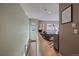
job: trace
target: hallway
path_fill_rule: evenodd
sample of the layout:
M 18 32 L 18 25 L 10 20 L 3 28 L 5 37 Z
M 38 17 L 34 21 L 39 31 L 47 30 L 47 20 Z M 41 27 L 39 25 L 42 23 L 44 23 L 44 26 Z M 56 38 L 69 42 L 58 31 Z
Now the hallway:
M 79 29 L 79 4 L 70 4 L 54 3 L 56 4 L 52 3 L 38 3 L 40 4 L 36 3 L 30 3 L 26 4 L 28 3 L 22 4 L 24 3 L 17 4 L 19 3 L 13 4 L 4 3 L 0 4 L 0 56 L 59 56 L 63 55 L 66 56 L 79 55 L 79 31 L 78 33 Z M 65 19 L 68 18 L 67 20 Z M 42 31 L 39 31 L 40 30 Z

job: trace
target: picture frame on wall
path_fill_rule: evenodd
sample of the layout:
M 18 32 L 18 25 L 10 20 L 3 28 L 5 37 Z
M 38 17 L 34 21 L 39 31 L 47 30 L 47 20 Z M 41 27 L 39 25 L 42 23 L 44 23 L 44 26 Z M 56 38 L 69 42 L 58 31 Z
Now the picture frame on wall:
M 31 27 L 32 31 L 35 31 L 36 27 L 35 25 L 37 24 L 33 23 L 30 25 L 32 25 L 32 29 Z
M 70 5 L 64 9 L 61 13 L 61 24 L 71 23 L 73 21 L 72 16 L 73 18 L 73 10 L 72 12 L 73 8 L 73 5 Z

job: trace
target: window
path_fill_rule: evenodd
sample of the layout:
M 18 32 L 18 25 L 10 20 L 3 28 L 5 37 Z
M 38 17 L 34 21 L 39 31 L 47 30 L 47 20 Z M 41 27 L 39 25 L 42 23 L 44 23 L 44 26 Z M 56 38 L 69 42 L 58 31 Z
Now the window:
M 52 24 L 47 24 L 47 30 L 52 30 L 53 28 Z
M 56 25 L 54 24 L 47 24 L 47 33 L 50 34 L 58 34 L 58 29 Z

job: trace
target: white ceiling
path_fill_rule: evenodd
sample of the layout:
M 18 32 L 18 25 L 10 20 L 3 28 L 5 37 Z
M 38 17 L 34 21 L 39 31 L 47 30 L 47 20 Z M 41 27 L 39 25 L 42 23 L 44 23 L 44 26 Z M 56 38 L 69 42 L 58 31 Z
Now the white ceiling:
M 57 3 L 22 3 L 21 5 L 24 10 L 29 18 L 34 18 L 39 20 L 52 21 L 59 21 L 59 4 Z

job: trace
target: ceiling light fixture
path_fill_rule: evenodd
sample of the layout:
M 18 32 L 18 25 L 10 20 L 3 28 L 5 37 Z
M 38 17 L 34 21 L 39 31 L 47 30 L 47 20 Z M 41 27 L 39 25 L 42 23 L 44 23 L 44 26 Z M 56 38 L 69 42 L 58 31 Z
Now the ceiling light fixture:
M 51 11 L 48 11 L 48 14 L 51 14 Z
M 47 11 L 47 9 L 44 9 L 44 11 Z
M 51 11 L 48 11 L 48 9 L 45 9 L 43 10 L 49 14 L 51 14 Z

